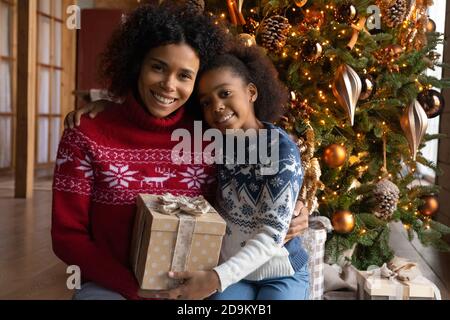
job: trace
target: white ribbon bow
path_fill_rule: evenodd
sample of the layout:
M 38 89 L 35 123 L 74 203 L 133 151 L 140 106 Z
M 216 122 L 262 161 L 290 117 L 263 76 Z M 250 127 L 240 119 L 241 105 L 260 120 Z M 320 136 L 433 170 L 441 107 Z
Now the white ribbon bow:
M 203 196 L 194 197 L 180 196 L 175 196 L 171 194 L 167 193 L 157 198 L 160 200 L 160 204 L 157 205 L 157 211 L 163 214 L 171 215 L 175 215 L 180 213 L 184 213 L 195 216 L 199 216 L 208 212 L 211 211 L 211 207 L 208 203 Z

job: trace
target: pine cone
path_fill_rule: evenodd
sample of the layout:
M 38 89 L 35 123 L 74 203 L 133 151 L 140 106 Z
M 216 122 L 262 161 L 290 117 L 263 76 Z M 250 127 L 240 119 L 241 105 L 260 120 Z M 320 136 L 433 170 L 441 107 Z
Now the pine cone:
M 205 8 L 205 4 L 204 0 L 185 0 L 185 4 L 186 6 L 188 11 L 198 14 L 202 14 L 203 13 Z
M 411 0 L 379 0 L 379 7 L 381 8 L 382 18 L 386 25 L 391 28 L 399 26 L 405 19 L 409 12 L 411 8 Z
M 387 179 L 384 179 L 377 183 L 373 192 L 374 199 L 376 203 L 376 206 L 373 213 L 379 218 L 386 220 L 390 219 L 397 208 L 397 205 L 399 198 L 400 191 L 396 185 Z
M 287 18 L 279 15 L 276 15 L 269 18 L 265 21 L 260 34 L 261 42 L 262 46 L 269 50 L 277 52 L 285 45 L 288 33 L 291 26 L 290 25 Z

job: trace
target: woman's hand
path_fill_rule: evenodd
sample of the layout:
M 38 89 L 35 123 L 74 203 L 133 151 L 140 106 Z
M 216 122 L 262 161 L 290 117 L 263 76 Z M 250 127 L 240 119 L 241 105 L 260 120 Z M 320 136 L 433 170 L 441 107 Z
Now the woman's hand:
M 98 113 L 102 112 L 105 108 L 110 102 L 106 100 L 100 100 L 88 104 L 84 107 L 77 110 L 72 111 L 67 114 L 64 121 L 64 125 L 65 129 L 69 128 L 71 129 L 75 127 L 80 125 L 81 116 L 88 113 L 91 118 L 95 118 Z
M 296 206 L 294 212 L 294 216 L 291 221 L 288 231 L 288 232 L 285 238 L 285 243 L 292 239 L 293 238 L 298 236 L 302 234 L 308 227 L 309 212 L 307 208 L 302 201 L 297 201 Z
M 175 279 L 184 280 L 184 283 L 174 289 L 158 291 L 152 298 L 172 299 L 187 300 L 201 300 L 207 298 L 218 290 L 220 286 L 220 281 L 216 272 L 211 270 L 212 271 L 176 272 L 169 272 L 169 277 Z

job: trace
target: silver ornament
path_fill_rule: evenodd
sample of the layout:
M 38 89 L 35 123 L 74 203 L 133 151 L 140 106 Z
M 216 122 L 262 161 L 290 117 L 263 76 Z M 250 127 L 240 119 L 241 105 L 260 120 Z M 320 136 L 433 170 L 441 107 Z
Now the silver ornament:
M 353 126 L 354 122 L 354 116 L 356 107 L 362 88 L 362 83 L 360 78 L 356 72 L 347 64 L 343 64 L 338 67 L 332 88 L 333 93 L 341 107 L 345 110 L 350 120 L 351 126 Z
M 428 124 L 428 118 L 420 103 L 415 99 L 405 110 L 403 114 L 400 119 L 400 123 L 403 130 L 408 141 L 413 160 L 415 161 L 417 152 L 422 139 L 426 132 Z

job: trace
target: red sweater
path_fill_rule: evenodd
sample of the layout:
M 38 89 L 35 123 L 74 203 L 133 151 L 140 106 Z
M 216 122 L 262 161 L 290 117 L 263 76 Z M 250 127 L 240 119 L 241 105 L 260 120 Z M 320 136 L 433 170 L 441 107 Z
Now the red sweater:
M 59 146 L 53 182 L 52 235 L 53 250 L 58 257 L 69 265 L 76 265 L 80 267 L 83 281 L 92 281 L 101 286 L 119 293 L 129 299 L 137 299 L 138 284 L 129 264 L 131 236 L 136 208 L 135 201 L 138 193 L 161 194 L 167 192 L 192 196 L 203 194 L 209 199 L 213 199 L 215 169 L 213 165 L 199 164 L 175 165 L 171 160 L 171 150 L 178 142 L 171 142 L 172 131 L 177 128 L 185 128 L 193 133 L 193 119 L 182 107 L 171 117 L 160 119 L 151 117 L 134 99 L 129 98 L 123 105 L 113 105 L 93 119 L 84 116 L 79 127 L 71 130 L 65 130 Z

